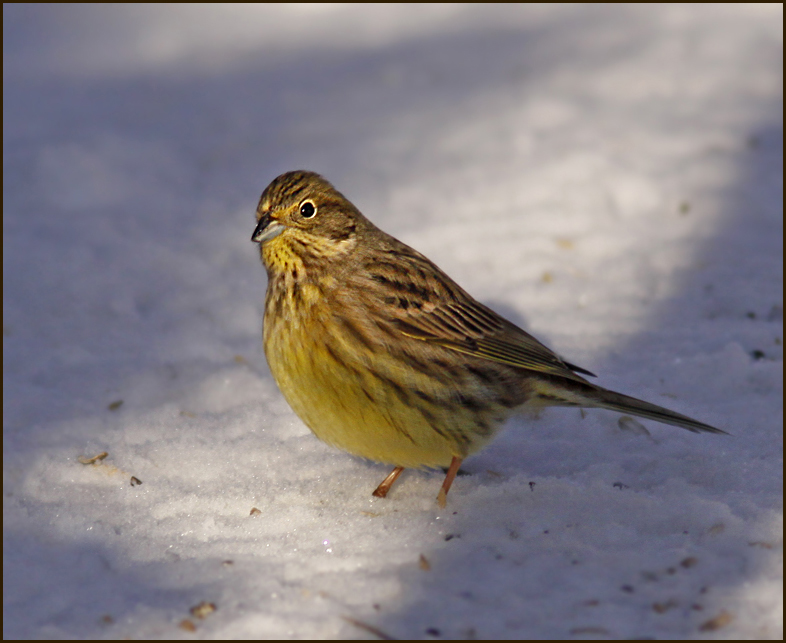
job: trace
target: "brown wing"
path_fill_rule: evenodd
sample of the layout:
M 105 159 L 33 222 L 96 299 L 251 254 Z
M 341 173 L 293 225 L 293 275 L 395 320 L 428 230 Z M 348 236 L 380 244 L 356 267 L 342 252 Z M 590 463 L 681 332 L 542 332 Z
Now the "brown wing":
M 453 304 L 443 305 L 428 313 L 411 314 L 405 319 L 396 319 L 394 324 L 405 335 L 445 347 L 463 353 L 534 371 L 556 375 L 580 381 L 585 381 L 574 372 L 592 375 L 589 371 L 567 363 L 532 336 L 476 301 L 468 304 Z
M 368 262 L 356 277 L 366 280 L 366 292 L 377 298 L 377 305 L 369 307 L 408 337 L 439 345 L 458 352 L 538 372 L 555 375 L 578 381 L 586 382 L 578 373 L 593 376 L 589 371 L 566 362 L 532 336 L 474 299 L 424 256 L 390 237 L 391 246 L 380 261 L 378 253 L 373 262 Z M 382 299 L 383 307 L 379 306 L 378 298 Z

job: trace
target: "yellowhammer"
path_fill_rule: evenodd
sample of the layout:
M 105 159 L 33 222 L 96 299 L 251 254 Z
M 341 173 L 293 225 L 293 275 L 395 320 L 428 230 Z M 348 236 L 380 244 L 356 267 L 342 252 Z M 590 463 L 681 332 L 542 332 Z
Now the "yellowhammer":
M 290 406 L 319 439 L 354 454 L 396 466 L 373 493 L 382 498 L 405 467 L 449 467 L 437 501 L 442 505 L 462 460 L 485 445 L 510 415 L 520 409 L 553 406 L 602 407 L 697 431 L 725 432 L 672 411 L 592 384 L 580 374 L 593 374 L 562 359 L 533 337 L 474 299 L 427 258 L 376 227 L 323 177 L 309 171 L 294 171 L 279 176 L 262 192 L 257 211 L 257 225 L 251 240 L 259 243 L 268 278 L 264 320 L 264 348 L 271 372 Z

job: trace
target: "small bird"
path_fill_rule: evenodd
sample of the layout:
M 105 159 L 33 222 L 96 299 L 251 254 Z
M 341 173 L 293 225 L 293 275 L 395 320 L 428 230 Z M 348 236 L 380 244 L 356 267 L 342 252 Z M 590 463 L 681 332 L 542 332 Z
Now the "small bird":
M 437 499 L 444 508 L 447 494 L 463 459 L 482 448 L 514 412 L 551 406 L 606 408 L 699 432 L 726 432 L 654 404 L 602 388 L 585 379 L 591 372 L 562 359 L 538 340 L 476 300 L 422 254 L 380 230 L 326 180 L 314 172 L 296 171 L 280 175 L 267 186 L 259 201 L 252 241 L 260 244 L 260 255 L 268 275 L 263 328 L 264 349 L 271 372 L 289 405 L 318 438 L 349 453 L 396 466 L 372 494 L 384 498 L 404 468 L 447 467 L 447 474 Z

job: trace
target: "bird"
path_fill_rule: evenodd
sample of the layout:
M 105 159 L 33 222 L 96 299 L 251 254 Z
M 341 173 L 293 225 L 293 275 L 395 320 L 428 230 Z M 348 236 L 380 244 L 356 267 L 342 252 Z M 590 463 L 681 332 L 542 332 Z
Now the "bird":
M 259 199 L 252 241 L 257 243 L 268 276 L 263 321 L 263 346 L 271 374 L 292 409 L 319 439 L 346 452 L 395 467 L 372 493 L 383 498 L 405 468 L 448 468 L 436 501 L 442 508 L 462 461 L 485 446 L 513 413 L 556 406 L 609 409 L 698 432 L 722 434 L 727 432 L 657 405 L 598 386 L 587 379 L 595 374 L 560 357 L 530 334 L 475 299 L 425 256 L 378 228 L 323 176 L 301 169 L 279 175 L 265 189 Z

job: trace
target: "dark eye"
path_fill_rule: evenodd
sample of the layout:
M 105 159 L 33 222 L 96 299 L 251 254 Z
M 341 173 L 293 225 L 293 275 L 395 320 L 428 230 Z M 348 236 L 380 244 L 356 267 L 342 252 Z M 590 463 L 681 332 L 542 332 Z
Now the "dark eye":
M 312 201 L 306 201 L 303 202 L 300 206 L 300 212 L 301 216 L 305 218 L 309 218 L 313 217 L 316 213 L 316 207 Z

